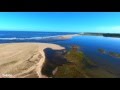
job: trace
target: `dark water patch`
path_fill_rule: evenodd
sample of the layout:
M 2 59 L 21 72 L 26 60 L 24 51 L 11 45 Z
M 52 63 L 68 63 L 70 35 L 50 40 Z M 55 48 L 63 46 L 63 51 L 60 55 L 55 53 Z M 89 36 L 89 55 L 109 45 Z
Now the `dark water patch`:
M 42 74 L 48 76 L 48 77 L 52 77 L 53 75 L 52 71 L 58 66 L 55 64 L 54 64 L 48 60 L 46 59 L 43 65 L 41 72 Z
M 63 56 L 66 54 L 66 50 L 54 50 L 50 48 L 47 48 L 44 50 L 46 59 L 45 60 L 42 70 L 42 74 L 46 75 L 50 77 L 53 76 L 53 73 L 52 73 L 55 68 L 62 65 L 62 64 L 69 63 L 65 57 Z
M 66 55 L 66 50 L 54 50 L 50 48 L 47 48 L 45 50 L 44 49 L 45 55 L 47 59 L 48 60 L 53 63 L 59 65 L 64 63 L 68 61 L 64 58 L 65 53 Z

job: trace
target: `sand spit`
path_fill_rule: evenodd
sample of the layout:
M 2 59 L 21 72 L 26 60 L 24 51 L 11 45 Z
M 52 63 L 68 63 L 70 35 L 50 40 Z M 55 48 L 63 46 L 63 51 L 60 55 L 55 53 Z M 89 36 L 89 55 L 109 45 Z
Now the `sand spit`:
M 59 36 L 56 38 L 64 40 L 65 39 L 70 39 L 75 36 L 81 36 L 78 34 L 73 34 L 69 35 L 65 35 Z
M 59 45 L 46 43 L 12 43 L 10 44 L 0 44 L 0 77 L 5 77 L 6 79 L 6 77 L 10 78 L 8 77 L 15 78 L 49 78 L 46 76 L 42 75 L 41 71 L 43 64 L 45 60 L 45 56 L 43 50 L 46 48 L 51 48 L 55 50 L 60 50 L 65 48 L 60 46 Z

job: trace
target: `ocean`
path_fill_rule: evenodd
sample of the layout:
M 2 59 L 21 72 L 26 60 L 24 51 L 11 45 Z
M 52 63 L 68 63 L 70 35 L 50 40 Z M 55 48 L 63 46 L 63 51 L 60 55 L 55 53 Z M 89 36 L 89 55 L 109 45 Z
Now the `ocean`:
M 64 35 L 75 34 L 77 33 L 63 32 L 41 32 L 27 31 L 0 31 L 0 43 L 7 43 L 22 42 L 50 42 L 54 40 L 56 40 L 54 39 L 58 36 Z

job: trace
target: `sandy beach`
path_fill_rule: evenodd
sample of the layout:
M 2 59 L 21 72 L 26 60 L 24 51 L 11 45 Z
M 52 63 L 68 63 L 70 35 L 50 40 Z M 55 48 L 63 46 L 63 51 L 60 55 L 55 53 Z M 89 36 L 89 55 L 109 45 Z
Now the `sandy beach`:
M 58 50 L 65 49 L 65 48 L 55 44 L 43 43 L 12 43 L 10 44 L 0 44 L 0 77 L 6 77 L 4 76 L 8 77 L 9 76 L 13 78 L 49 78 L 46 76 L 42 75 L 41 70 L 45 60 L 45 56 L 43 50 L 46 48 L 51 48 L 55 50 Z

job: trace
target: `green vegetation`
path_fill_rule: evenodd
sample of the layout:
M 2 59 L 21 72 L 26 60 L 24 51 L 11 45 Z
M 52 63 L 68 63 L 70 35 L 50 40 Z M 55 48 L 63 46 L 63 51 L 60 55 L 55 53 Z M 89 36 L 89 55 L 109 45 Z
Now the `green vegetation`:
M 106 55 L 112 56 L 116 58 L 120 58 L 120 54 L 115 52 L 108 52 L 108 53 L 103 49 L 98 49 L 99 52 L 103 54 L 108 54 Z
M 67 64 L 62 65 L 64 66 L 60 66 L 59 65 L 58 70 L 54 77 L 61 77 L 66 78 L 64 77 L 71 78 L 77 77 L 75 78 L 84 77 L 82 78 L 87 77 L 82 69 L 83 65 L 81 62 L 83 61 L 83 53 L 81 52 L 77 52 L 70 50 L 72 51 L 70 51 L 65 55 L 65 59 L 66 57 L 69 61 L 69 63 Z
M 55 75 L 54 74 L 54 78 L 106 78 L 117 77 L 112 73 L 111 73 L 100 67 L 98 67 L 96 63 L 91 61 L 90 59 L 86 57 L 82 51 L 78 51 L 77 49 L 73 49 L 73 47 L 70 51 L 69 50 L 65 56 L 65 59 L 66 57 L 69 63 L 67 64 L 65 64 L 61 66 L 59 66 L 57 71 Z
M 80 32 L 80 35 L 87 35 L 98 36 L 111 37 L 115 37 L 120 38 L 120 34 L 114 33 L 98 33 L 100 32 L 96 33 L 86 32 L 82 34 Z
M 82 35 L 88 35 L 97 36 L 101 36 L 105 33 L 96 33 L 86 32 Z
M 111 56 L 118 58 L 120 58 L 120 54 L 113 52 L 111 52 L 107 53 Z
M 98 49 L 99 52 L 103 54 L 106 54 L 106 51 L 103 49 Z
M 107 33 L 105 34 L 103 34 L 103 36 L 108 37 L 116 37 L 120 38 L 120 34 L 115 34 L 111 33 L 113 34 Z
M 89 32 L 85 32 L 82 34 L 80 32 L 80 35 L 86 35 L 98 36 L 111 37 L 116 37 L 120 38 L 120 34 L 114 33 L 93 33 Z

